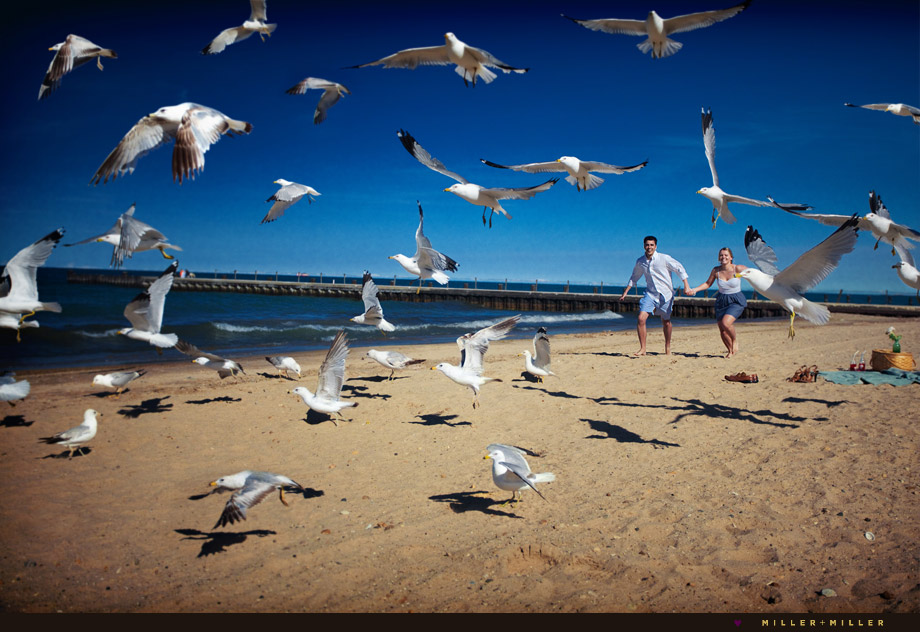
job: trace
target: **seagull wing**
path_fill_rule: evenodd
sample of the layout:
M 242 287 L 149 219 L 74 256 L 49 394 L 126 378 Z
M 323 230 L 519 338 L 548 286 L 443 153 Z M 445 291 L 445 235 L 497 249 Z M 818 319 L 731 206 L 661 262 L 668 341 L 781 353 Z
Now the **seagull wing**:
M 914 260 L 909 250 L 904 248 L 899 245 L 893 245 L 901 261 L 911 266 L 915 266 Z
M 226 504 L 222 513 L 214 528 L 245 520 L 247 509 L 258 504 L 268 496 L 273 493 L 276 488 L 274 484 L 264 481 L 253 481 L 248 478 L 243 488 L 233 493 Z
M 228 361 L 226 359 L 218 355 L 206 352 L 191 343 L 181 340 L 180 340 L 175 344 L 175 349 L 186 355 L 194 358 L 203 357 L 214 363 L 222 364 Z
M 298 201 L 306 194 L 309 202 L 313 200 L 308 196 L 321 194 L 311 187 L 295 183 L 291 184 L 282 186 L 276 193 L 266 200 L 275 202 L 261 223 L 271 222 L 283 215 L 284 211 Z
M 647 165 L 648 161 L 632 166 L 618 166 L 596 161 L 582 161 L 581 164 L 586 170 L 590 172 L 609 173 L 620 174 L 637 171 L 641 169 Z
M 423 234 L 423 211 L 420 202 L 417 201 L 419 212 L 419 225 L 416 232 L 416 237 L 417 249 L 414 259 L 418 259 L 423 249 L 432 249 L 432 245 L 429 239 Z
M 711 111 L 702 111 L 702 129 L 704 144 L 705 154 L 709 164 L 712 176 L 713 186 L 719 187 L 718 174 L 715 165 L 715 139 L 713 123 L 713 119 Z
M 139 376 L 137 372 L 118 372 L 109 374 L 113 386 L 120 387 L 129 383 Z
M 551 172 L 566 172 L 565 167 L 557 161 L 548 162 L 532 163 L 506 166 L 483 159 L 479 159 L 485 164 L 492 167 L 520 171 L 528 173 Z
M 530 470 L 528 466 L 526 469 L 515 463 L 507 461 L 503 461 L 499 464 L 504 466 L 515 475 L 519 478 L 538 494 L 542 499 L 546 500 L 542 494 L 529 479 Z
M 550 362 L 550 342 L 546 333 L 546 329 L 541 327 L 535 336 L 533 341 L 535 356 L 534 365 L 540 368 L 548 369 Z
M 449 177 L 463 184 L 468 184 L 467 180 L 461 176 L 447 169 L 441 161 L 433 157 L 406 131 L 400 130 L 397 134 L 405 149 L 422 164 L 431 169 Z
M 824 225 L 839 227 L 849 220 L 851 216 L 832 214 L 808 213 L 799 211 L 795 206 L 777 203 L 771 196 L 767 198 L 774 206 L 797 216 L 807 219 L 815 220 Z M 871 226 L 866 220 L 860 220 L 860 229 L 864 230 L 871 231 Z
M 362 298 L 364 305 L 366 315 L 376 315 L 383 319 L 383 313 L 378 296 L 378 289 L 369 272 L 365 270 L 362 281 Z
M 871 190 L 869 196 L 869 201 L 870 211 L 886 219 L 891 219 L 889 211 L 875 191 Z
M 499 188 L 487 189 L 483 188 L 482 192 L 497 199 L 515 199 L 526 200 L 531 198 L 538 193 L 545 191 L 552 187 L 559 179 L 552 179 L 541 184 L 532 187 L 510 188 Z
M 449 58 L 447 48 L 444 44 L 440 46 L 424 47 L 406 49 L 375 61 L 355 66 L 351 68 L 361 68 L 374 65 L 382 65 L 386 68 L 401 68 L 414 69 L 420 65 L 447 65 L 451 63 Z
M 345 361 L 349 351 L 347 338 L 344 330 L 340 330 L 336 335 L 319 370 L 319 379 L 317 389 L 317 397 L 323 397 L 338 401 L 345 379 Z
M 173 132 L 165 130 L 161 120 L 149 114 L 132 127 L 97 170 L 90 182 L 97 186 L 100 181 L 105 184 L 110 176 L 113 180 L 118 176 L 127 173 L 133 173 L 138 159 L 165 143 L 174 136 Z
M 744 242 L 748 257 L 761 271 L 768 275 L 775 276 L 779 274 L 776 255 L 772 248 L 767 245 L 758 231 L 751 226 L 748 226 L 744 238 Z
M 38 292 L 36 275 L 38 267 L 43 265 L 63 236 L 64 230 L 59 229 L 19 251 L 6 265 L 4 271 L 4 276 L 9 278 L 9 285 L 8 296 L 23 299 L 38 300 Z
M 521 316 L 517 315 L 510 318 L 480 330 L 472 334 L 467 334 L 457 340 L 463 352 L 462 368 L 470 370 L 477 374 L 481 374 L 483 357 L 488 350 L 490 342 L 504 338 L 519 321 Z
M 749 205 L 762 207 L 771 206 L 770 202 L 763 201 L 726 193 L 725 192 L 723 198 L 726 203 L 732 202 L 748 204 Z
M 132 324 L 135 329 L 152 333 L 159 333 L 161 326 L 166 295 L 173 284 L 174 274 L 179 264 L 175 260 L 145 291 L 137 296 L 125 309 L 124 315 Z
M 486 66 L 499 68 L 506 73 L 514 72 L 519 74 L 528 72 L 530 68 L 517 68 L 499 60 L 488 52 L 482 49 L 466 45 L 466 52 L 481 65 Z
M 267 22 L 267 4 L 266 0 L 250 0 L 251 12 L 250 20 L 252 21 Z
M 105 233 L 70 244 L 65 244 L 65 247 L 75 246 L 98 241 L 103 238 L 110 235 L 119 235 L 120 237 L 121 231 L 122 219 L 123 215 L 118 218 L 113 226 L 108 230 Z M 133 214 L 134 205 L 128 210 Z
M 254 32 L 242 26 L 230 28 L 224 30 L 207 45 L 200 53 L 207 55 L 216 54 L 221 52 L 229 45 L 248 38 Z
M 15 381 L 13 378 L 10 382 L 0 382 L 0 401 L 14 401 L 25 398 L 30 393 L 30 383 L 26 380 Z
M 158 239 L 165 240 L 165 236 L 147 224 L 132 217 L 136 205 L 132 205 L 128 212 L 122 215 L 120 219 L 121 225 L 119 243 L 113 250 L 112 263 L 116 268 L 121 266 L 126 256 L 130 258 L 138 247 L 143 239 Z
M 187 110 L 183 116 L 177 131 L 172 160 L 173 178 L 182 183 L 183 177 L 194 179 L 195 174 L 204 168 L 204 154 L 209 150 L 210 146 L 218 141 L 221 135 L 230 129 L 227 117 L 216 110 L 204 106 L 194 105 Z
M 716 23 L 733 17 L 748 7 L 751 0 L 746 0 L 745 2 L 726 9 L 720 10 L 701 12 L 676 17 L 664 20 L 664 34 L 670 34 L 684 32 L 706 27 L 710 26 Z
M 826 239 L 802 255 L 794 262 L 774 277 L 776 281 L 791 288 L 800 293 L 807 291 L 825 279 L 838 265 L 841 257 L 854 249 L 858 235 L 858 216 L 855 214 Z
M 891 104 L 887 103 L 870 104 L 862 105 L 857 105 L 849 103 L 845 103 L 846 106 L 853 107 L 882 111 L 886 111 Z
M 314 115 L 314 124 L 318 124 L 322 122 L 326 119 L 328 109 L 338 101 L 342 95 L 342 91 L 350 94 L 349 90 L 340 84 L 335 84 L 325 89 L 317 105 Z
M 640 36 L 647 35 L 647 26 L 645 20 L 620 19 L 597 19 L 581 20 L 569 17 L 563 14 L 564 17 L 582 26 L 591 30 L 600 31 L 613 34 L 623 34 Z
M 416 254 L 417 263 L 421 269 L 427 269 L 444 272 L 445 271 L 456 272 L 458 265 L 456 261 L 440 252 L 430 248 L 421 248 Z

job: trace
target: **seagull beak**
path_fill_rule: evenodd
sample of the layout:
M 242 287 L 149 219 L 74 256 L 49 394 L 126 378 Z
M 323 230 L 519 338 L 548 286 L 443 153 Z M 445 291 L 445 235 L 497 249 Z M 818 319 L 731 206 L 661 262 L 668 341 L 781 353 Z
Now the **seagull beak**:
M 695 192 L 698 194 L 702 194 L 702 190 L 699 190 Z
M 739 273 L 735 273 L 733 276 L 736 278 L 741 278 L 741 274 Z
M 443 189 L 444 192 L 450 192 L 450 189 L 448 188 Z
M 217 485 L 217 482 L 215 481 L 209 483 L 209 486 L 214 487 L 218 486 Z
M 483 460 L 489 460 L 491 458 L 490 455 L 485 455 L 483 458 Z
M 394 259 L 394 256 L 389 256 L 388 259 Z
M 436 368 L 437 367 L 433 366 L 429 369 L 432 370 L 436 370 Z

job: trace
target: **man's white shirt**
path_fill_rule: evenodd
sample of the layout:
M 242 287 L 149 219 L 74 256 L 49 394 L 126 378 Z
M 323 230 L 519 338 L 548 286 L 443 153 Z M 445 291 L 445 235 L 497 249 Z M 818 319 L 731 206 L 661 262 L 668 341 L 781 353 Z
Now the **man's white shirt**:
M 677 273 L 681 280 L 686 280 L 688 276 L 682 264 L 670 256 L 656 251 L 650 260 L 644 254 L 638 258 L 631 276 L 627 285 L 627 290 L 635 285 L 640 277 L 645 276 L 647 288 L 646 295 L 659 300 L 662 304 L 670 301 L 673 295 L 673 285 L 671 277 L 671 272 Z

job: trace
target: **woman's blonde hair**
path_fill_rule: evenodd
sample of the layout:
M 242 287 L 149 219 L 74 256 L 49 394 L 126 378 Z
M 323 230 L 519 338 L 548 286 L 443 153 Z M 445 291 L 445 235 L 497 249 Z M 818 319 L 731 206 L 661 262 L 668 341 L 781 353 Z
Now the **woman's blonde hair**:
M 723 251 L 727 251 L 729 254 L 731 258 L 731 262 L 733 263 L 733 254 L 732 250 L 728 247 L 724 247 L 719 250 L 719 254 Z

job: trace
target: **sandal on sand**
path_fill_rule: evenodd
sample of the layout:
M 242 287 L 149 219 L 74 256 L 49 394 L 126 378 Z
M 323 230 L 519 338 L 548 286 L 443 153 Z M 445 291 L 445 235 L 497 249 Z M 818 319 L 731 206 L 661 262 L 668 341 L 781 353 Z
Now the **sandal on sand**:
M 795 373 L 792 377 L 789 378 L 785 381 L 804 383 L 815 383 L 819 372 L 817 365 L 813 365 L 810 367 L 806 365 L 802 365 Z
M 725 380 L 733 382 L 750 383 L 758 383 L 759 379 L 757 375 L 753 374 L 749 375 L 743 372 L 741 372 L 734 375 L 726 375 Z

